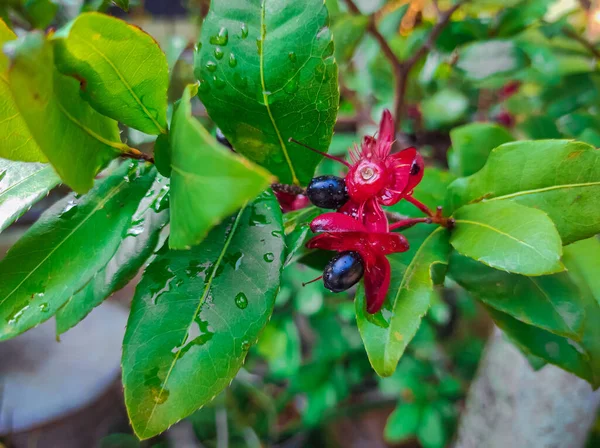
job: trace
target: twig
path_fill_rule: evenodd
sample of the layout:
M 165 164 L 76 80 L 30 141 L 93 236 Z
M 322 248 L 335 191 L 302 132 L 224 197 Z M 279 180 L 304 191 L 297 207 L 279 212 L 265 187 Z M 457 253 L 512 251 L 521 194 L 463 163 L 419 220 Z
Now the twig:
M 134 148 L 128 147 L 128 149 L 126 150 L 121 152 L 121 156 L 124 157 L 133 159 L 138 160 L 143 160 L 155 164 L 154 157 L 152 156 L 144 153 Z
M 382 51 L 387 59 L 391 63 L 395 78 L 394 114 L 396 122 L 396 129 L 400 130 L 404 106 L 405 106 L 406 91 L 410 72 L 414 66 L 425 54 L 433 45 L 443 29 L 445 28 L 454 12 L 468 0 L 462 0 L 440 14 L 427 39 L 407 61 L 401 61 L 393 51 L 384 37 L 378 30 L 376 24 L 375 15 L 370 15 L 367 30 L 378 42 Z M 345 0 L 351 13 L 360 15 L 361 13 L 353 0 Z
M 568 37 L 578 42 L 588 50 L 592 53 L 595 58 L 600 60 L 600 50 L 596 48 L 594 44 L 572 30 L 566 27 L 562 27 L 562 32 Z
M 283 184 L 279 183 L 274 183 L 270 185 L 273 190 L 273 191 L 285 193 L 293 195 L 305 194 L 305 190 L 301 187 L 296 185 Z

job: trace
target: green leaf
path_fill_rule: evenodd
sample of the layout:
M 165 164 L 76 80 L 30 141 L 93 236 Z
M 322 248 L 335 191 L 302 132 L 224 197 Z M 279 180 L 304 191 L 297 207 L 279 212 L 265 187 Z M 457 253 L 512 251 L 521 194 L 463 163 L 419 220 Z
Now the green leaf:
M 527 63 L 527 59 L 524 53 L 517 47 L 513 41 L 507 40 L 492 40 L 488 41 L 471 43 L 461 48 L 458 55 L 458 61 L 456 64 L 456 68 L 463 72 L 466 78 L 473 81 L 481 81 L 499 75 L 505 75 L 525 67 Z
M 249 200 L 253 199 L 269 185 L 272 179 L 268 172 L 226 149 L 216 141 L 196 119 L 192 117 L 190 100 L 195 93 L 196 86 L 190 85 L 186 90 L 173 116 L 171 137 L 171 233 L 169 244 L 172 249 L 185 249 L 197 244 L 204 238 L 210 229 Z
M 132 163 L 123 165 L 107 178 L 99 182 L 89 194 L 80 198 L 68 197 L 51 207 L 25 234 L 9 251 L 0 264 L 0 340 L 9 339 L 52 317 L 69 297 L 80 289 L 106 264 L 116 251 L 136 209 L 139 201 L 147 191 L 156 175 L 146 164 Z
M 112 0 L 115 5 L 116 5 L 124 11 L 128 12 L 129 10 L 129 0 Z
M 526 324 L 490 307 L 486 307 L 497 326 L 502 329 L 512 342 L 525 352 L 545 360 L 588 381 L 593 382 L 593 375 L 589 363 L 587 354 L 582 350 L 580 345 L 571 340 L 546 331 L 537 327 L 531 326 Z
M 271 320 L 262 333 L 256 347 L 258 354 L 267 360 L 269 367 L 269 376 L 276 380 L 280 380 L 288 378 L 297 373 L 301 363 L 301 344 L 298 330 L 292 318 L 290 315 Z
M 393 373 L 408 344 L 417 332 L 422 318 L 429 308 L 434 292 L 433 286 L 441 281 L 440 275 L 445 268 L 450 250 L 448 235 L 444 228 L 439 227 L 433 231 L 417 227 L 404 232 L 411 243 L 411 249 L 407 252 L 388 256 L 392 269 L 390 288 L 382 310 L 374 315 L 370 315 L 366 311 L 364 288 L 360 287 L 356 296 L 356 308 L 358 327 L 371 364 L 376 372 L 381 376 L 388 376 Z
M 350 14 L 344 14 L 337 17 L 332 28 L 332 32 L 335 44 L 335 56 L 338 63 L 347 63 L 352 57 L 356 48 L 364 36 L 369 20 L 367 16 Z
M 600 152 L 586 144 L 563 140 L 510 142 L 493 150 L 484 168 L 472 176 L 456 180 L 448 189 L 447 203 L 450 210 L 455 210 L 465 204 L 478 201 L 491 202 L 515 201 L 523 205 L 537 208 L 548 214 L 557 227 L 564 244 L 588 238 L 600 232 Z
M 450 241 L 453 247 L 460 253 L 494 268 L 526 275 L 541 275 L 563 271 L 564 267 L 560 261 L 562 253 L 562 245 L 560 237 L 552 221 L 544 212 L 509 201 L 500 201 L 496 202 L 485 202 L 464 206 L 454 213 L 456 224 Z
M 301 254 L 299 254 L 302 250 L 306 241 L 311 236 L 310 226 L 310 222 L 321 213 L 323 210 L 311 205 L 303 209 L 287 213 L 283 215 L 286 251 L 285 267 L 297 260 Z
M 188 251 L 172 251 L 165 245 L 147 269 L 136 291 L 124 341 L 123 358 L 123 380 L 125 388 L 125 399 L 132 425 L 137 435 L 143 439 L 156 435 L 205 404 L 228 385 L 241 367 L 248 350 L 270 318 L 279 284 L 284 253 L 283 239 L 272 234 L 283 231 L 279 206 L 271 192 L 265 194 L 214 229 L 202 243 Z
M 47 162 L 46 158 L 41 152 L 34 140 L 18 110 L 9 87 L 8 80 L 7 70 L 9 63 L 7 56 L 0 50 L 0 157 L 8 159 L 29 162 Z M 15 40 L 17 37 L 7 25 L 0 18 L 0 49 L 7 42 Z
M 507 314 L 520 321 L 569 338 L 580 341 L 582 337 L 585 318 L 584 305 L 580 290 L 572 281 L 566 272 L 553 275 L 534 277 L 512 274 L 491 268 L 454 252 L 450 258 L 448 275 L 464 288 L 487 305 Z
M 139 28 L 114 17 L 98 13 L 91 12 L 80 15 L 63 33 L 57 33 L 55 62 L 62 74 L 74 77 L 81 83 L 81 95 L 97 111 L 126 125 L 149 134 L 167 133 L 167 91 L 169 79 L 166 57 L 154 39 Z
M 99 171 L 110 160 L 129 148 L 121 142 L 118 126 L 116 122 L 99 114 L 79 97 L 79 84 L 75 79 L 63 76 L 54 68 L 52 43 L 46 40 L 41 33 L 35 32 L 18 41 L 15 49 L 15 54 L 9 74 L 10 87 L 17 106 L 33 137 L 43 152 L 66 184 L 79 193 L 85 193 L 92 187 L 94 178 Z
M 420 403 L 401 403 L 396 408 L 388 418 L 385 426 L 384 433 L 385 440 L 389 443 L 400 443 L 415 436 L 421 419 L 422 407 Z
M 34 204 L 41 199 L 46 196 L 49 191 L 57 185 L 60 181 L 58 177 L 49 165 L 15 162 L 0 159 L 0 231 L 5 229 L 27 211 Z
M 526 118 L 519 126 L 519 128 L 528 138 L 537 140 L 540 139 L 560 139 L 562 136 L 557 127 L 555 120 L 547 116 L 537 116 L 533 115 Z
M 448 155 L 448 163 L 452 172 L 457 176 L 469 176 L 477 172 L 484 166 L 491 151 L 502 144 L 515 140 L 510 133 L 504 127 L 491 123 L 472 123 L 455 128 L 450 133 L 452 144 L 452 148 Z
M 48 27 L 52 22 L 58 11 L 58 5 L 55 1 L 49 0 L 23 0 L 22 3 L 23 12 L 28 20 L 35 28 L 44 29 Z
M 195 76 L 200 82 L 199 95 L 210 115 L 237 151 L 266 168 L 279 178 L 280 182 L 307 184 L 312 178 L 321 156 L 288 141 L 293 138 L 326 153 L 332 136 L 339 102 L 339 93 L 333 41 L 328 25 L 328 15 L 323 0 L 282 0 L 275 2 L 256 0 L 233 0 L 228 2 L 212 2 L 210 11 L 204 23 L 195 62 Z
M 169 212 L 165 206 L 167 202 L 169 187 L 168 180 L 159 176 L 154 182 L 134 213 L 130 224 L 117 250 L 106 266 L 101 269 L 81 290 L 71 297 L 59 310 L 56 315 L 56 327 L 57 335 L 61 335 L 84 319 L 92 310 L 112 294 L 129 283 L 158 246 L 161 231 L 168 222 Z
M 421 110 L 428 129 L 434 129 L 451 125 L 461 120 L 466 114 L 468 106 L 468 99 L 464 94 L 457 90 L 451 89 L 443 89 L 422 101 L 421 106 Z
M 446 430 L 444 426 L 443 417 L 439 410 L 432 403 L 423 409 L 421 422 L 417 432 L 418 439 L 423 448 L 442 448 L 446 446 L 447 438 Z

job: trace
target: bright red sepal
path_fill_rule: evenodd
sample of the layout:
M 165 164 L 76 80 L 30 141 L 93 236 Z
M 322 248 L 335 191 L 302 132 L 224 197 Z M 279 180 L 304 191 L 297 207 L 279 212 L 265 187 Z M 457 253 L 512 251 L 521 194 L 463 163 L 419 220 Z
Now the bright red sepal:
M 350 251 L 356 251 L 361 255 L 364 265 L 364 281 L 367 306 L 367 311 L 372 314 L 378 312 L 383 304 L 389 288 L 391 271 L 386 255 L 406 251 L 410 248 L 407 239 L 399 233 L 375 232 L 368 230 L 365 225 L 351 217 L 341 213 L 332 212 L 320 215 L 311 222 L 311 230 L 318 234 L 307 243 L 307 248 L 317 248 L 339 252 Z
M 352 164 L 345 179 L 350 200 L 339 211 L 352 216 L 364 223 L 369 230 L 377 232 L 388 232 L 387 221 L 381 205 L 387 206 L 394 205 L 403 198 L 410 195 L 423 177 L 424 161 L 415 148 L 408 148 L 394 154 L 390 154 L 395 134 L 393 117 L 389 111 L 385 109 L 380 125 L 377 137 L 364 136 L 360 151 L 356 145 L 350 153 Z
M 274 193 L 279 203 L 283 213 L 285 213 L 301 209 L 307 207 L 310 203 L 310 202 L 307 196 L 300 194 L 293 194 L 281 191 L 276 190 Z

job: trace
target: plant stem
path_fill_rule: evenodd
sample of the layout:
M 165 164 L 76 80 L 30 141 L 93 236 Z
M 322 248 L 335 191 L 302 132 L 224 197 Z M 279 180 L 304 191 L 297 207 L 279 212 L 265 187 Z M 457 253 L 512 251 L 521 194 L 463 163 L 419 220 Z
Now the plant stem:
M 134 148 L 128 147 L 128 149 L 124 151 L 121 152 L 121 156 L 124 157 L 133 159 L 138 160 L 143 160 L 154 164 L 154 157 L 150 155 L 144 153 Z
M 384 37 L 379 31 L 376 26 L 375 15 L 370 15 L 367 30 L 378 42 L 382 51 L 391 64 L 394 73 L 395 81 L 394 113 L 395 119 L 396 129 L 400 130 L 401 123 L 405 105 L 406 97 L 406 91 L 410 72 L 416 63 L 430 50 L 442 31 L 448 24 L 453 13 L 468 0 L 462 0 L 457 3 L 447 10 L 443 12 L 439 11 L 439 16 L 430 33 L 427 39 L 416 51 L 410 58 L 405 61 L 401 61 L 393 51 Z M 353 14 L 360 15 L 361 13 L 353 0 L 346 0 L 349 9 Z
M 582 36 L 578 34 L 574 31 L 566 27 L 562 27 L 562 32 L 568 37 L 578 42 L 588 50 L 596 59 L 600 60 L 600 50 L 595 47 L 595 45 Z
M 397 221 L 389 226 L 389 231 L 400 229 L 404 230 L 413 226 L 419 223 L 427 223 L 429 224 L 433 222 L 432 218 L 428 217 L 429 218 L 407 218 Z

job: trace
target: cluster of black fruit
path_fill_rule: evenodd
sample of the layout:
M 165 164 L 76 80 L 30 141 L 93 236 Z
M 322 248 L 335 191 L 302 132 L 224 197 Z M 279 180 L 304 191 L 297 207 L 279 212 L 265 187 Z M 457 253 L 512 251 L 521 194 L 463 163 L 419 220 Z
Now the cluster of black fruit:
M 338 254 L 332 258 L 326 266 L 323 273 L 323 278 L 324 286 L 333 292 L 339 292 L 347 290 L 355 284 L 362 278 L 364 271 L 364 265 L 361 257 L 356 251 L 347 251 Z M 343 178 L 331 175 L 313 177 L 306 190 L 306 194 L 312 204 L 320 208 L 337 210 L 343 206 L 349 199 L 345 181 Z M 216 130 L 216 138 L 218 142 L 230 149 L 233 149 L 231 144 L 218 127 Z

